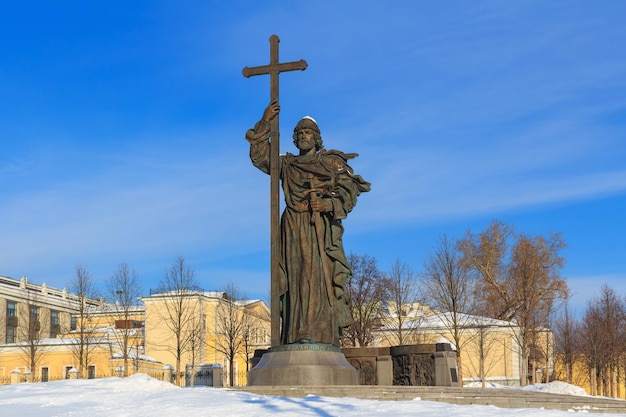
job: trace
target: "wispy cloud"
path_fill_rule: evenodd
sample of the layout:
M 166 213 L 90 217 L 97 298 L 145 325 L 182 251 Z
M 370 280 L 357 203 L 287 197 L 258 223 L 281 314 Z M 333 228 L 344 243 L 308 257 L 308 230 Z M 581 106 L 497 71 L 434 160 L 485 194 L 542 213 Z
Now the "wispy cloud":
M 245 158 L 234 158 L 226 153 L 203 158 L 193 157 L 186 160 L 145 162 L 146 165 L 167 166 L 167 170 L 153 171 L 145 178 L 136 175 L 138 169 L 131 162 L 126 166 L 118 166 L 100 176 L 76 179 L 64 185 L 24 195 L 18 200 L 9 201 L 0 210 L 2 218 L 11 220 L 3 225 L 4 232 L 12 237 L 10 241 L 3 241 L 1 257 L 6 261 L 17 262 L 56 256 L 60 245 L 65 253 L 79 258 L 93 254 L 148 252 L 168 247 L 173 254 L 178 248 L 196 245 L 201 241 L 206 250 L 237 243 L 245 251 L 247 237 L 261 216 L 254 202 L 266 199 L 254 178 L 254 169 L 249 165 L 250 180 L 247 185 L 237 181 L 241 177 L 241 163 L 233 162 Z

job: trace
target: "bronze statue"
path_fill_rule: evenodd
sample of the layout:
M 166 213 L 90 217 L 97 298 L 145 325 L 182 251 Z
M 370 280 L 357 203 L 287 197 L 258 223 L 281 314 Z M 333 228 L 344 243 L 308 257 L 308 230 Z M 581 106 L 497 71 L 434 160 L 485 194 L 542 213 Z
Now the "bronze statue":
M 299 121 L 294 130 L 293 141 L 299 151 L 298 155 L 287 153 L 278 158 L 278 169 L 286 205 L 280 224 L 280 253 L 278 283 L 282 329 L 280 336 L 280 344 L 307 343 L 321 343 L 339 346 L 342 329 L 353 322 L 344 288 L 346 279 L 351 273 L 344 251 L 342 240 L 343 229 L 342 221 L 353 208 L 360 193 L 370 191 L 370 184 L 354 173 L 347 161 L 359 155 L 345 153 L 335 150 L 325 150 L 317 123 L 309 116 Z M 281 110 L 277 102 L 273 102 L 265 109 L 262 119 L 245 134 L 250 144 L 250 155 L 253 165 L 265 173 L 270 174 L 270 139 L 272 122 Z

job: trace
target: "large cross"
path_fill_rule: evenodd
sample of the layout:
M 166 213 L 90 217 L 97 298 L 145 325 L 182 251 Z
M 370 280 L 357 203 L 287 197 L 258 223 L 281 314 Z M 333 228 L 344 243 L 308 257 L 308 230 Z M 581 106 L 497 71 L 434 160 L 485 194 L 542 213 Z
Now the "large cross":
M 271 238 L 271 297 L 270 301 L 271 317 L 271 347 L 280 345 L 280 313 L 278 287 L 279 262 L 280 258 L 280 210 L 279 173 L 278 167 L 279 155 L 279 118 L 277 113 L 271 124 L 270 143 L 270 216 Z M 279 63 L 278 51 L 279 37 L 273 34 L 270 38 L 270 64 L 254 67 L 246 67 L 241 71 L 245 77 L 270 74 L 270 102 L 278 103 L 279 95 L 279 73 L 288 71 L 303 70 L 307 69 L 307 63 L 303 60 L 285 63 Z

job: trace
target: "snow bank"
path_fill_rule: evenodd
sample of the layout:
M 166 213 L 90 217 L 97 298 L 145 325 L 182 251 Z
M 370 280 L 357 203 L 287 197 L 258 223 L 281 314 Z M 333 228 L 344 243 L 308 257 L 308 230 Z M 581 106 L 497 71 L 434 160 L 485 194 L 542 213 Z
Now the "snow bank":
M 543 392 L 558 394 L 563 394 L 581 396 L 589 396 L 583 388 L 560 381 L 554 381 L 549 383 L 542 383 L 530 385 L 521 389 L 526 391 Z
M 120 378 L 116 377 L 106 378 L 99 380 L 103 386 L 109 389 L 115 389 L 124 390 L 129 389 L 147 391 L 176 390 L 182 389 L 170 383 L 157 380 L 145 374 L 138 373 L 126 378 Z
M 491 382 L 485 382 L 485 388 L 518 389 L 528 391 L 541 392 L 557 394 L 561 394 L 581 396 L 589 396 L 583 388 L 560 381 L 552 381 L 554 382 L 547 383 L 535 384 L 524 387 L 514 386 L 506 386 Z M 471 382 L 473 383 L 464 384 L 465 387 L 472 388 L 482 388 L 481 382 Z

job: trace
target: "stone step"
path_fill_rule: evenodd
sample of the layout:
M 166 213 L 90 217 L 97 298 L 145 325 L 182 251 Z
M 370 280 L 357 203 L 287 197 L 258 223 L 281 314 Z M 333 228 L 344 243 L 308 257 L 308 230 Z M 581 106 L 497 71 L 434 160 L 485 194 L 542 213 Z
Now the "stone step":
M 621 413 L 626 414 L 626 401 L 622 400 L 603 397 L 579 396 L 528 391 L 515 389 L 436 387 L 382 386 L 312 386 L 300 387 L 278 386 L 252 386 L 246 387 L 230 388 L 260 395 L 280 396 L 284 397 L 299 398 L 310 395 L 332 397 L 347 397 L 365 399 L 392 401 L 409 401 L 419 399 L 426 401 L 435 401 L 461 405 L 489 405 L 504 408 L 540 408 L 562 410 L 586 411 L 596 413 Z

